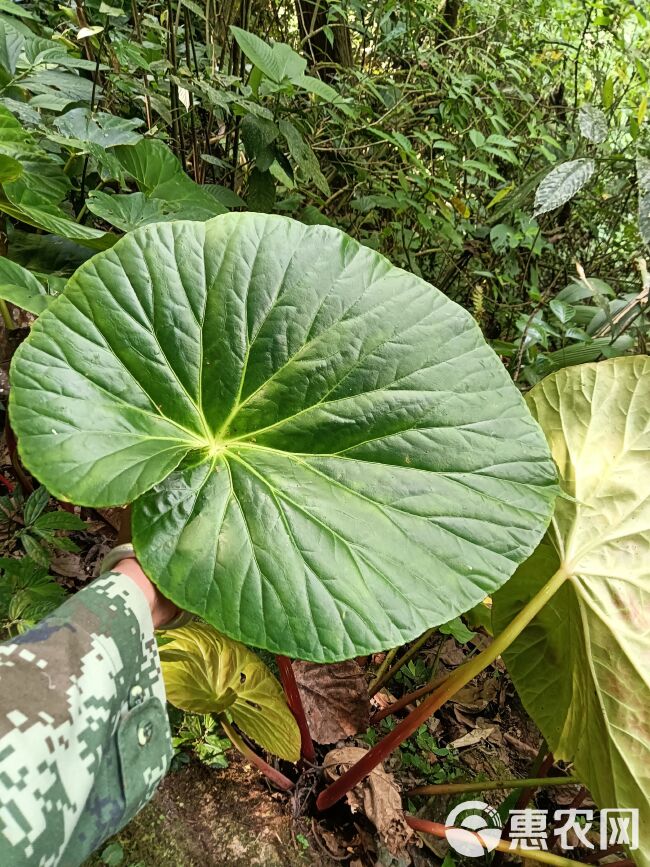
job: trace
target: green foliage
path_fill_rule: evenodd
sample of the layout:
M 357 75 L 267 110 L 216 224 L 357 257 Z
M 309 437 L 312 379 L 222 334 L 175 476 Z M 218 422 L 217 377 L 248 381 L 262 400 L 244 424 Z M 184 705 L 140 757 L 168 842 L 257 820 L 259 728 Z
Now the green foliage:
M 171 10 L 139 3 L 125 9 L 90 4 L 85 25 L 48 0 L 38 6 L 6 4 L 0 16 L 0 97 L 5 109 L 0 147 L 4 213 L 21 230 L 28 227 L 65 237 L 81 257 L 80 246 L 109 246 L 118 233 L 157 221 L 181 218 L 206 219 L 230 207 L 287 213 L 311 223 L 335 223 L 468 306 L 480 297 L 480 324 L 516 379 L 530 385 L 561 364 L 646 349 L 648 335 L 647 304 L 639 303 L 626 323 L 596 338 L 575 323 L 558 323 L 548 304 L 569 283 L 576 259 L 588 275 L 607 281 L 623 307 L 640 294 L 632 265 L 650 235 L 646 189 L 649 24 L 644 12 L 621 0 L 603 5 L 602 0 L 482 4 L 464 0 L 456 20 L 448 20 L 434 3 L 329 4 L 323 31 L 333 52 L 342 21 L 347 21 L 352 58 L 331 74 L 313 62 L 323 59 L 308 38 L 300 40 L 293 6 L 250 7 L 242 19 L 206 15 L 200 4 L 172 2 Z M 9 282 L 0 295 L 39 314 L 46 303 Z M 140 147 L 139 165 L 170 169 L 159 183 L 130 170 Z M 41 245 L 41 271 L 58 272 L 51 245 Z M 24 264 L 20 249 L 10 242 L 9 255 Z M 638 222 L 631 205 L 638 192 Z M 66 274 L 76 263 L 69 255 Z
M 221 590 L 218 557 L 212 556 L 204 518 L 226 500 L 207 494 L 221 477 L 206 466 L 236 467 L 243 553 L 227 549 L 229 575 L 265 576 L 269 527 L 285 541 L 272 555 L 287 563 L 290 580 L 275 574 L 270 599 L 252 595 L 242 637 L 292 652 L 328 642 L 328 623 L 344 621 L 347 646 L 330 657 L 380 644 L 367 637 L 388 604 L 406 618 L 390 641 L 399 642 L 479 601 L 486 588 L 470 550 L 491 575 L 508 576 L 494 565 L 523 509 L 546 513 L 541 501 L 513 500 L 509 479 L 489 477 L 462 462 L 489 452 L 478 431 L 440 423 L 440 440 L 425 446 L 450 472 L 481 488 L 457 495 L 456 489 L 424 494 L 393 488 L 401 457 L 416 458 L 416 446 L 392 452 L 390 478 L 360 477 L 343 494 L 358 524 L 369 484 L 371 509 L 384 509 L 382 490 L 419 510 L 423 503 L 453 526 L 448 545 L 425 541 L 446 556 L 443 578 L 434 570 L 411 612 L 367 582 L 377 553 L 372 545 L 353 550 L 334 541 L 330 513 L 339 479 L 306 478 L 296 458 L 326 442 L 325 425 L 292 430 L 288 440 L 254 451 L 253 432 L 284 399 L 309 423 L 312 394 L 353 356 L 372 379 L 375 354 L 392 341 L 391 321 L 364 310 L 368 331 L 334 331 L 342 343 L 311 355 L 299 347 L 299 364 L 290 364 L 271 400 L 246 422 L 247 451 L 228 461 L 180 396 L 192 367 L 190 299 L 203 273 L 194 239 L 186 234 L 171 258 L 158 245 L 174 247 L 175 220 L 208 220 L 229 210 L 253 210 L 293 217 L 307 226 L 337 226 L 469 309 L 515 381 L 524 389 L 548 375 L 571 378 L 573 365 L 648 351 L 650 279 L 643 258 L 650 244 L 650 141 L 648 129 L 650 22 L 643 5 L 620 0 L 507 0 L 437 4 L 430 0 L 326 3 L 316 32 L 302 32 L 294 4 L 230 4 L 219 16 L 193 0 L 109 5 L 91 0 L 71 8 L 50 0 L 0 1 L 0 239 L 0 300 L 20 306 L 50 325 L 55 364 L 84 359 L 92 400 L 105 385 L 108 402 L 96 417 L 129 440 L 133 464 L 115 462 L 110 447 L 98 477 L 89 476 L 84 489 L 114 503 L 140 494 L 140 546 L 150 542 L 145 529 L 154 517 L 172 523 L 170 590 L 183 605 L 206 612 L 196 599 Z M 24 523 L 20 497 L 1 498 L 11 547 L 31 555 L 2 565 L 2 619 L 12 633 L 24 629 L 61 597 L 46 567 L 55 548 L 67 546 L 74 516 L 46 510 L 43 489 L 31 498 Z M 132 284 L 161 263 L 182 276 L 178 303 L 150 310 L 134 290 L 116 302 L 107 278 L 91 276 L 96 263 L 85 265 L 69 291 L 82 315 L 64 299 L 51 305 L 72 273 L 96 252 L 113 246 L 121 234 L 164 222 L 148 232 L 153 244 Z M 83 484 L 70 416 L 63 434 L 54 401 L 85 400 L 73 381 L 69 393 L 44 396 L 41 423 L 49 444 L 40 457 L 61 493 L 68 479 L 77 497 Z M 302 297 L 271 319 L 257 348 L 275 364 L 301 327 Z M 453 399 L 466 399 L 466 354 L 452 342 L 443 370 Z M 223 377 L 231 408 L 260 388 L 263 397 L 270 387 L 261 360 L 254 379 Z M 404 543 L 386 549 L 373 511 L 380 557 L 398 561 L 389 577 L 397 588 L 412 577 Z M 108 311 L 117 311 L 122 333 L 88 357 L 87 337 L 95 314 L 104 340 Z M 224 762 L 219 736 L 207 724 L 187 738 L 207 761 Z M 262 316 L 260 303 L 248 309 L 239 306 L 211 324 L 210 344 L 224 348 L 223 324 Z M 288 273 L 289 284 L 317 285 L 330 266 L 308 251 L 300 274 Z M 191 591 L 183 544 L 206 553 L 208 581 Z M 435 592 L 448 570 L 471 588 L 448 601 Z M 475 501 L 493 495 L 500 509 L 511 499 L 501 528 L 488 508 L 475 513 Z M 324 513 L 305 517 L 303 495 L 309 484 Z M 340 607 L 321 609 L 323 583 L 342 595 Z M 311 308 L 313 323 L 342 321 L 337 310 Z M 506 585 L 520 604 L 532 588 L 533 578 Z M 402 673 L 415 684 L 428 674 L 418 657 Z M 253 497 L 267 490 L 263 517 L 250 524 Z M 351 561 L 358 565 L 359 583 L 338 591 Z M 258 247 L 250 242 L 237 259 L 254 270 Z M 88 452 L 93 463 L 104 446 L 99 425 Z M 286 254 L 285 239 L 279 239 L 260 267 Z M 294 635 L 286 627 L 286 610 L 308 626 Z M 578 631 L 556 651 L 560 673 L 570 642 L 581 643 Z M 236 623 L 238 597 L 234 589 L 223 617 Z M 371 624 L 359 628 L 355 611 L 360 597 Z M 485 624 L 485 607 L 479 603 L 468 623 Z M 326 582 L 309 583 L 324 568 L 321 559 L 331 563 Z M 149 564 L 162 575 L 165 551 Z M 360 412 L 340 426 L 368 423 Z M 489 424 L 505 424 L 495 404 Z M 455 622 L 450 629 L 462 641 L 465 627 Z M 509 569 L 524 553 L 519 539 Z M 240 360 L 247 354 L 241 342 L 232 351 Z M 436 604 L 436 616 L 419 617 Z M 567 602 L 567 587 L 554 604 Z
M 59 497 L 85 505 L 104 506 L 134 502 L 131 531 L 140 563 L 171 599 L 238 640 L 299 658 L 328 662 L 395 646 L 453 618 L 502 584 L 539 541 L 553 508 L 555 472 L 542 437 L 512 382 L 469 315 L 424 281 L 391 266 L 384 258 L 331 227 L 308 227 L 283 217 L 233 213 L 205 223 L 177 222 L 141 228 L 83 266 L 33 328 L 12 362 L 10 412 L 25 464 Z
M 46 567 L 26 556 L 21 558 L 0 557 L 0 636 L 5 639 L 24 632 L 57 607 L 64 600 L 65 592 L 49 573 Z
M 502 631 L 530 599 L 561 569 L 567 580 L 505 653 L 505 661 L 526 707 L 537 722 L 556 758 L 570 762 L 602 808 L 611 804 L 639 810 L 640 845 L 639 864 L 647 865 L 648 844 L 643 842 L 650 815 L 650 731 L 645 710 L 650 702 L 650 679 L 643 663 L 650 651 L 647 623 L 649 590 L 650 520 L 648 489 L 650 362 L 645 356 L 574 367 L 547 377 L 526 398 L 547 435 L 566 496 L 558 499 L 554 518 L 546 540 L 493 600 L 496 631 Z
M 426 784 L 438 784 L 453 781 L 464 774 L 458 762 L 457 754 L 453 749 L 441 746 L 436 738 L 432 736 L 426 725 L 422 725 L 411 738 L 402 743 L 395 753 L 392 760 L 394 769 L 411 772 L 420 780 L 426 781 Z M 381 720 L 378 729 L 370 727 L 361 739 L 372 747 L 378 739 L 393 730 L 395 723 L 392 719 Z
M 174 760 L 175 765 L 181 765 L 188 761 L 190 752 L 196 756 L 201 762 L 209 767 L 217 769 L 224 769 L 229 766 L 228 751 L 232 746 L 230 740 L 221 734 L 219 725 L 213 716 L 209 714 L 202 715 L 190 713 L 186 713 L 172 736 L 172 745 L 175 751 Z
M 51 497 L 45 487 L 40 486 L 23 502 L 20 492 L 0 498 L 0 524 L 5 525 L 9 538 L 9 546 L 19 542 L 27 555 L 36 563 L 45 568 L 49 566 L 54 551 L 58 550 L 74 552 L 80 550 L 75 542 L 60 532 L 84 531 L 86 524 L 77 515 L 63 510 L 45 512 Z

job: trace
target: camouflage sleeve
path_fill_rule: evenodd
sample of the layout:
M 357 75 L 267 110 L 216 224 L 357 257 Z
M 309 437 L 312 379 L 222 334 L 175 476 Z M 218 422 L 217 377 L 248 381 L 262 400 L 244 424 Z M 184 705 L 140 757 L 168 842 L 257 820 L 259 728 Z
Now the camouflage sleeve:
M 127 576 L 108 572 L 75 595 L 29 632 L 0 646 L 0 866 L 7 867 L 77 866 L 110 835 L 120 829 L 149 799 L 168 768 L 171 757 L 171 744 L 159 659 L 148 605 L 140 589 Z

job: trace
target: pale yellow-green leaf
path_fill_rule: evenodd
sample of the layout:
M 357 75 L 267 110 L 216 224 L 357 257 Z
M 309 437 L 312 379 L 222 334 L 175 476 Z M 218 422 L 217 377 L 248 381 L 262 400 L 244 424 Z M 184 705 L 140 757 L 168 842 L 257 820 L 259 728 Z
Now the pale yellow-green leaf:
M 223 635 L 207 624 L 196 622 L 173 632 L 173 639 L 161 649 L 161 660 L 168 701 L 182 710 L 197 713 L 220 713 L 227 709 L 238 727 L 267 751 L 289 761 L 297 761 L 300 753 L 300 734 L 295 720 L 288 707 L 280 684 L 259 657 L 244 645 Z
M 634 857 L 638 867 L 650 864 L 650 357 L 636 356 L 565 368 L 543 380 L 527 396 L 528 405 L 546 433 L 567 497 L 557 499 L 554 519 L 545 541 L 494 598 L 494 623 L 499 632 L 561 565 L 569 575 L 565 583 L 504 656 L 522 701 L 543 732 L 556 759 L 574 762 L 575 770 L 601 808 L 638 808 L 641 840 Z

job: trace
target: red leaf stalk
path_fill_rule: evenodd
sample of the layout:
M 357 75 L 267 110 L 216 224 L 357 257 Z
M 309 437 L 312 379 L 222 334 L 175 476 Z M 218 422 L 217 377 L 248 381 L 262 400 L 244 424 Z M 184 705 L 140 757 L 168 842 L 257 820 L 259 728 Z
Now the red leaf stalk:
M 279 670 L 281 682 L 290 708 L 299 728 L 301 739 L 301 755 L 308 762 L 314 764 L 316 756 L 312 739 L 290 659 L 284 656 L 277 655 L 276 660 Z

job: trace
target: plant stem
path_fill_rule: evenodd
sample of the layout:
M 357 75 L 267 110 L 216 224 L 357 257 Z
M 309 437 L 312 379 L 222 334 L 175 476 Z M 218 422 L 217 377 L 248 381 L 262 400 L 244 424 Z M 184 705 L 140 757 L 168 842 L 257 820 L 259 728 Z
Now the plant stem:
M 315 760 L 315 751 L 294 673 L 290 659 L 284 656 L 277 655 L 276 660 L 279 670 L 281 682 L 290 708 L 299 728 L 301 739 L 301 755 L 307 761 L 313 764 Z
M 256 767 L 278 788 L 284 791 L 288 791 L 294 788 L 293 782 L 286 777 L 279 771 L 274 768 L 248 747 L 244 741 L 226 720 L 222 717 L 220 717 L 221 724 L 226 734 L 231 741 L 233 745 L 242 755 Z
M 369 685 L 368 690 L 369 699 L 371 698 L 378 692 L 381 687 L 381 683 L 384 676 L 388 670 L 392 662 L 396 655 L 399 648 L 396 647 L 388 651 L 384 659 L 378 669 L 374 678 Z
M 580 862 L 544 851 L 522 849 L 518 846 L 512 846 L 509 842 L 501 840 L 496 844 L 495 851 L 511 854 L 518 854 L 527 861 L 561 867 L 576 867 Z M 407 815 L 405 818 L 408 825 L 416 831 L 429 834 L 444 839 L 452 829 L 442 824 L 422 819 L 415 818 Z M 466 829 L 457 829 L 465 835 L 473 832 Z M 476 834 L 477 842 L 482 844 L 480 837 Z
M 580 784 L 580 780 L 572 776 L 565 777 L 545 777 L 521 779 L 512 779 L 431 785 L 417 787 L 407 792 L 408 796 L 419 795 L 443 795 L 506 789 L 531 788 L 538 788 L 544 786 L 560 786 Z
M 7 331 L 11 331 L 15 329 L 15 325 L 12 319 L 8 309 L 6 301 L 4 299 L 0 299 L 0 313 L 2 317 L 3 322 Z
M 433 679 L 422 687 L 406 695 L 384 708 L 376 712 L 370 720 L 370 725 L 375 725 L 386 717 L 394 714 L 411 704 L 417 700 L 432 692 L 444 683 L 449 675 L 443 675 Z
M 470 682 L 505 651 L 564 583 L 568 576 L 564 567 L 560 567 L 539 592 L 533 597 L 504 630 L 487 648 L 454 671 L 438 688 L 387 735 L 366 753 L 361 760 L 354 765 L 320 794 L 317 801 L 318 810 L 328 809 L 364 778 L 398 746 L 415 732 L 419 727 L 453 695 Z
M 371 697 L 390 681 L 400 669 L 412 659 L 431 636 L 437 631 L 437 626 L 428 630 L 414 642 L 411 646 L 388 671 L 384 671 L 373 683 L 372 688 Z

